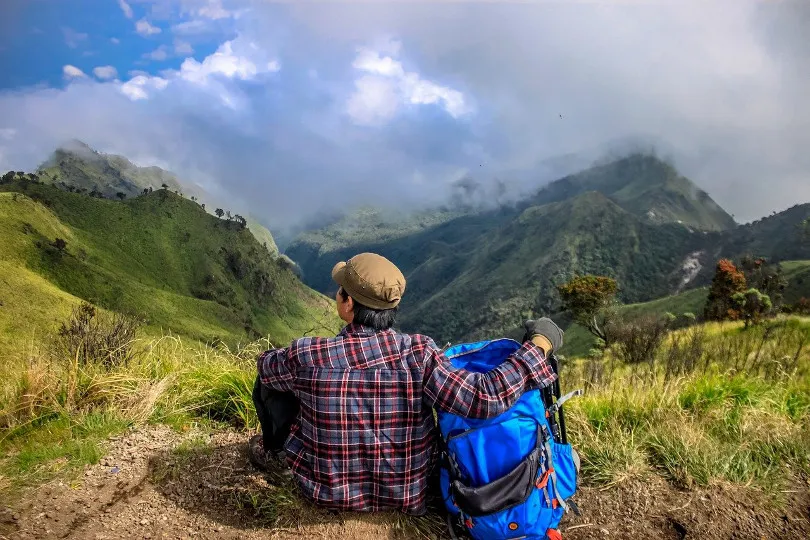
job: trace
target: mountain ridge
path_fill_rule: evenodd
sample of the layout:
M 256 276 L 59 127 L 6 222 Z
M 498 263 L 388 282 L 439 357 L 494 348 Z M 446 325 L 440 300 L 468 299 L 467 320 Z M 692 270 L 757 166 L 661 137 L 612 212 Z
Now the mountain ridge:
M 93 193 L 100 193 L 103 197 L 113 199 L 122 194 L 126 198 L 136 197 L 147 191 L 160 189 L 165 184 L 169 190 L 180 193 L 192 199 L 208 204 L 207 212 L 212 213 L 215 207 L 226 207 L 221 201 L 217 201 L 201 187 L 181 179 L 174 173 L 153 165 L 147 166 L 138 166 L 125 157 L 117 154 L 109 154 L 98 151 L 82 141 L 74 139 L 55 149 L 52 155 L 38 167 L 36 172 L 41 180 L 69 190 L 78 189 Z M 266 246 L 270 253 L 278 255 L 279 251 L 271 232 L 253 216 L 247 215 L 248 228 L 260 243 Z
M 408 287 L 399 318 L 403 330 L 429 333 L 444 341 L 479 339 L 512 331 L 525 316 L 554 313 L 559 307 L 556 286 L 577 274 L 592 273 L 611 276 L 619 280 L 619 300 L 629 303 L 642 302 L 709 283 L 718 256 L 739 256 L 749 249 L 774 260 L 810 258 L 810 246 L 798 244 L 789 227 L 810 215 L 810 206 L 791 209 L 788 216 L 775 215 L 752 225 L 739 225 L 704 192 L 666 163 L 652 156 L 635 154 L 555 181 L 512 206 L 464 212 L 438 220 L 432 227 L 417 230 L 407 221 L 402 235 L 383 234 L 375 239 L 375 230 L 344 217 L 360 233 L 342 234 L 337 223 L 324 243 L 321 230 L 303 234 L 284 251 L 303 268 L 304 282 L 325 293 L 333 288 L 329 271 L 334 263 L 362 251 L 375 251 L 393 260 L 408 278 Z M 430 221 L 430 210 L 424 210 L 419 219 Z M 768 245 L 767 237 L 776 234 L 781 239 Z

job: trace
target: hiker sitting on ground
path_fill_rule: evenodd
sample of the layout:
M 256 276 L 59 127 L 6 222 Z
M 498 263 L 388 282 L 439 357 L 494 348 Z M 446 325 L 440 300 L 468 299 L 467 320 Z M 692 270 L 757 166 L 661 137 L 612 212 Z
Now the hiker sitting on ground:
M 263 433 L 250 439 L 251 460 L 258 468 L 290 472 L 305 497 L 320 505 L 335 510 L 373 511 L 391 509 L 419 515 L 426 512 L 427 487 L 436 463 L 436 430 L 431 407 L 469 418 L 491 418 L 507 410 L 526 390 L 545 387 L 556 378 L 545 356 L 562 344 L 563 332 L 549 318 L 526 322 L 524 345 L 497 368 L 485 374 L 455 368 L 429 336 L 403 334 L 391 329 L 407 282 L 398 268 L 384 257 L 366 252 L 335 266 L 331 275 L 340 287 L 336 295 L 337 313 L 348 324 L 333 338 L 307 337 L 294 340 L 289 347 L 266 351 L 257 359 L 258 377 L 252 394 Z

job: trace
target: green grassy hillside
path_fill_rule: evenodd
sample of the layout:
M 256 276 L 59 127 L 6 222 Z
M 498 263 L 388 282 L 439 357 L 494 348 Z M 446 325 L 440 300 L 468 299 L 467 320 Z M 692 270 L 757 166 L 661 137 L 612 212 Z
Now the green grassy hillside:
M 784 301 L 791 304 L 796 302 L 801 298 L 806 298 L 810 299 L 810 260 L 802 260 L 800 261 L 785 261 L 781 263 L 784 275 L 788 282 L 784 295 Z
M 810 218 L 810 203 L 805 203 L 771 215 L 722 234 L 718 243 L 718 251 L 724 254 L 738 256 L 748 253 L 768 258 L 773 261 L 794 261 L 810 259 L 810 239 L 806 235 L 802 224 Z
M 279 250 L 271 233 L 267 228 L 262 225 L 254 218 L 250 216 L 246 217 L 248 231 L 249 230 L 260 244 L 266 247 L 269 252 L 274 255 L 279 255 Z
M 318 320 L 331 330 L 338 329 L 329 300 L 303 285 L 294 274 L 258 243 L 250 233 L 207 214 L 195 203 L 162 189 L 124 202 L 94 198 L 41 184 L 17 181 L 0 186 L 0 262 L 5 270 L 0 285 L 0 320 L 5 327 L 4 335 L 22 339 L 46 330 L 80 298 L 108 309 L 143 316 L 156 332 L 171 331 L 202 340 L 220 339 L 231 342 L 269 335 L 272 341 L 282 343 L 318 326 Z M 67 242 L 63 252 L 52 245 L 57 237 Z

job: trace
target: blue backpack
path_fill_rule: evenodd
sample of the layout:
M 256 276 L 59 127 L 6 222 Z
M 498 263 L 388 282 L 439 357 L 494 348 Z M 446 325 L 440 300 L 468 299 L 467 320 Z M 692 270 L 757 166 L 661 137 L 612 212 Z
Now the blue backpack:
M 463 528 L 474 540 L 521 539 L 561 539 L 558 526 L 563 515 L 569 508 L 580 514 L 571 498 L 576 493 L 579 470 L 579 458 L 566 439 L 562 403 L 571 397 L 581 394 L 581 389 L 560 398 L 558 380 L 551 387 L 526 392 L 508 410 L 496 417 L 484 420 L 463 418 L 449 413 L 437 412 L 443 447 L 440 475 L 440 487 L 447 511 L 451 537 L 455 539 L 457 528 Z M 444 351 L 455 367 L 485 373 L 498 366 L 512 353 L 520 348 L 520 344 L 510 338 L 455 345 Z M 552 354 L 549 359 L 556 373 L 558 364 Z

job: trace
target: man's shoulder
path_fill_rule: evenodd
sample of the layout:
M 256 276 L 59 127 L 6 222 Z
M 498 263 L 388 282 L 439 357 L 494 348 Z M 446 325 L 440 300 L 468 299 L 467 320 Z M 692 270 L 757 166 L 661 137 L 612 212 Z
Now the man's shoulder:
M 340 338 L 340 336 L 327 337 L 319 336 L 307 336 L 295 339 L 292 341 L 289 348 L 292 350 L 299 349 L 304 349 L 316 347 L 322 347 L 328 345 L 328 344 L 337 342 Z
M 431 337 L 424 334 L 416 333 L 402 333 L 398 335 L 403 336 L 403 340 L 409 342 L 410 347 L 414 349 L 424 350 L 430 348 L 436 348 L 436 345 L 434 341 Z

